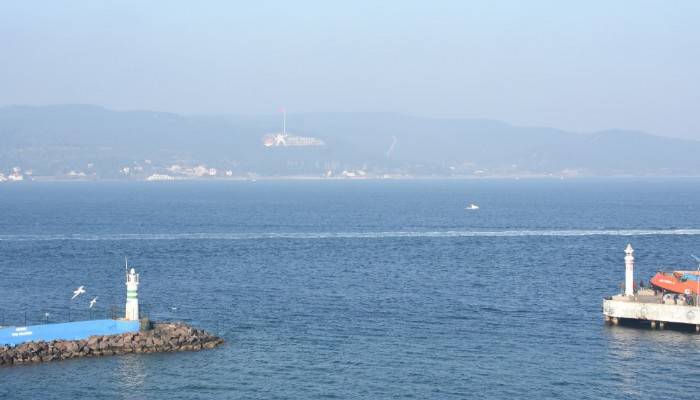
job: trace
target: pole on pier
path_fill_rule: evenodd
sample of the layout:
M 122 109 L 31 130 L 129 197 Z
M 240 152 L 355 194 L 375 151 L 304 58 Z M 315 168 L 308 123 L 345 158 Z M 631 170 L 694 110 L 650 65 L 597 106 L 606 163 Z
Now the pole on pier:
M 698 262 L 698 268 L 696 278 L 697 276 L 698 283 L 696 293 L 696 307 L 700 307 L 700 262 Z
M 625 279 L 625 296 L 634 296 L 634 259 L 633 254 L 634 250 L 629 243 L 625 250 L 626 255 L 625 258 L 625 266 L 626 270 Z
M 698 279 L 697 282 L 698 282 L 696 292 L 696 296 L 695 303 L 696 307 L 700 307 L 700 296 L 700 258 L 692 254 L 690 255 L 694 258 L 697 263 L 697 271 L 696 275 Z

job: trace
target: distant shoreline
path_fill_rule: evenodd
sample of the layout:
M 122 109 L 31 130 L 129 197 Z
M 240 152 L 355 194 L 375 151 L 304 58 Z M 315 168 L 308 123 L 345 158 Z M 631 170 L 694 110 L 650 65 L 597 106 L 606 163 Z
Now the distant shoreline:
M 700 175 L 587 175 L 569 176 L 547 175 L 530 175 L 520 176 L 515 175 L 511 176 L 415 176 L 379 177 L 329 177 L 307 176 L 258 176 L 253 178 L 237 177 L 195 179 L 191 178 L 177 178 L 170 180 L 161 180 L 149 181 L 145 179 L 122 179 L 108 178 L 90 179 L 51 177 L 35 177 L 34 179 L 15 182 L 10 181 L 0 182 L 0 187 L 7 185 L 12 186 L 36 183 L 131 183 L 137 182 L 150 183 L 197 182 L 248 182 L 253 183 L 257 181 L 328 181 L 336 182 L 341 181 L 345 182 L 368 181 L 374 182 L 381 181 L 428 181 L 432 180 L 453 181 L 517 180 L 568 180 L 601 179 L 687 179 L 700 178 Z

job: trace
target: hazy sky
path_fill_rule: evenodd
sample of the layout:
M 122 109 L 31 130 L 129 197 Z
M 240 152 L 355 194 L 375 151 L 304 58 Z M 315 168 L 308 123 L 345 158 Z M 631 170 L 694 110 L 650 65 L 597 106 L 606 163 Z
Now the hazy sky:
M 219 1 L 21 1 L 0 1 L 0 105 L 25 104 L 90 103 L 117 109 L 144 109 L 191 113 L 273 113 L 283 105 L 291 112 L 332 111 L 393 111 L 426 116 L 487 117 L 518 124 L 549 126 L 584 131 L 611 128 L 637 128 L 660 135 L 700 138 L 700 1 L 477 1 Z

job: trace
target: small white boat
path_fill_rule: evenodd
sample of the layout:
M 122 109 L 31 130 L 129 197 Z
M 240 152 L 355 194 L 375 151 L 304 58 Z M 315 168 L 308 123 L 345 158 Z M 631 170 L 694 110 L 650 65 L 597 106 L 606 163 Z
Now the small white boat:
M 466 208 L 465 206 L 465 210 L 478 210 L 479 208 L 479 206 L 478 205 L 474 203 L 470 203 Z

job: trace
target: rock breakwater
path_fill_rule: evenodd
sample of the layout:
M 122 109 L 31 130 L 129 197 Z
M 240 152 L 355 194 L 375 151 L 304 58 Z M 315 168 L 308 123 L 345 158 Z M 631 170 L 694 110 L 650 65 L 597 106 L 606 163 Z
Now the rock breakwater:
M 223 343 L 222 339 L 203 330 L 192 327 L 182 323 L 155 323 L 151 329 L 142 332 L 105 336 L 93 336 L 84 340 L 59 340 L 48 342 L 29 342 L 14 346 L 0 346 L 0 365 L 10 365 L 61 360 L 73 358 L 143 353 L 186 351 L 195 351 L 205 349 L 211 349 Z

